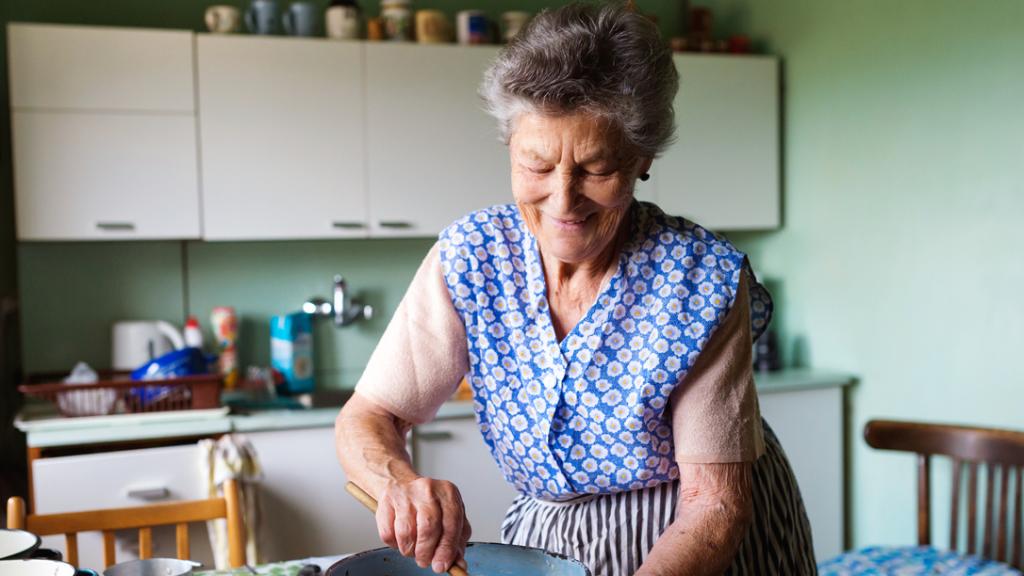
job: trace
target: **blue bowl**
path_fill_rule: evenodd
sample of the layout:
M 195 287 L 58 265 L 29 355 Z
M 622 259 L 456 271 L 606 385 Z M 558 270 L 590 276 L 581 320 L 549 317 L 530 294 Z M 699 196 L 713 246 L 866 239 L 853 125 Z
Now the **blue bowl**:
M 581 562 L 565 556 L 534 548 L 494 543 L 469 543 L 465 554 L 470 576 L 591 576 L 591 572 Z M 379 548 L 350 556 L 335 563 L 326 571 L 328 576 L 437 576 L 430 568 L 420 568 L 413 559 L 403 556 L 394 548 Z
M 185 348 L 169 352 L 153 360 L 138 368 L 131 373 L 131 379 L 139 381 L 158 380 L 188 376 L 207 373 L 207 359 L 199 348 Z M 175 392 L 175 388 L 168 386 L 138 386 L 129 391 L 143 407 L 164 399 Z

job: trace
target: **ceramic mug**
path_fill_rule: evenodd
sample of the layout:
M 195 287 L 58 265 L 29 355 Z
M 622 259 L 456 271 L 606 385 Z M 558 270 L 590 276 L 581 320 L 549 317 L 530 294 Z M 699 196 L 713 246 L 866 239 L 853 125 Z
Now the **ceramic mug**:
M 240 29 L 241 19 L 240 11 L 236 7 L 227 5 L 215 5 L 207 8 L 204 19 L 208 30 L 212 33 L 232 33 L 236 32 Z
M 254 34 L 267 35 L 279 33 L 279 21 L 278 8 L 276 0 L 253 0 L 246 12 L 244 17 L 246 25 L 249 31 Z
M 286 34 L 294 36 L 314 36 L 316 33 L 317 22 L 316 9 L 312 3 L 308 2 L 294 2 L 287 8 L 283 14 L 282 19 L 283 26 Z
M 416 38 L 418 43 L 446 43 L 450 41 L 450 25 L 444 13 L 438 10 L 420 10 L 416 12 L 415 22 Z
M 531 19 L 531 14 L 523 11 L 509 11 L 502 14 L 501 19 L 503 26 L 503 37 L 506 42 L 510 42 Z
M 483 11 L 477 10 L 464 10 L 457 13 L 457 38 L 459 44 L 485 44 L 488 42 L 489 30 L 489 23 Z
M 336 5 L 331 7 L 326 10 L 325 15 L 326 33 L 329 38 L 340 39 L 356 39 L 360 38 L 361 20 L 360 12 L 357 6 Z

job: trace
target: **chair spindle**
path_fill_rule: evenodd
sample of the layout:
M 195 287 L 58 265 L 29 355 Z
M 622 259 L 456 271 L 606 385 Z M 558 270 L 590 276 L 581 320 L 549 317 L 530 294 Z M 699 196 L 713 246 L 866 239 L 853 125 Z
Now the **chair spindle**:
M 115 532 L 111 530 L 102 531 L 104 549 L 103 550 L 104 566 L 108 567 L 116 564 L 116 555 Z
M 1019 569 L 1024 567 L 1024 562 L 1022 562 L 1022 542 L 1024 542 L 1024 534 L 1021 533 L 1024 528 L 1024 522 L 1022 522 L 1022 495 L 1022 484 L 1024 484 L 1024 467 L 1017 467 L 1017 480 L 1015 490 L 1015 518 L 1013 536 L 1013 551 L 1011 563 Z
M 986 557 L 994 553 L 994 545 L 992 537 L 993 533 L 992 526 L 995 519 L 994 508 L 994 491 L 995 467 L 991 463 L 987 463 L 986 470 L 986 490 L 984 520 L 984 535 L 983 548 L 981 554 Z
M 922 454 L 918 454 L 918 541 L 919 545 L 925 546 L 930 544 L 930 537 L 931 531 L 929 510 L 930 494 L 930 460 L 928 455 Z
M 176 543 L 177 557 L 180 559 L 186 560 L 190 558 L 190 548 L 188 527 L 188 523 L 181 523 L 176 525 Z
M 954 457 L 953 461 L 951 511 L 951 520 L 950 539 L 949 550 L 957 550 L 958 540 L 959 508 L 960 482 L 962 471 L 962 463 L 960 459 Z
M 66 561 L 73 566 L 78 566 L 78 557 L 77 534 L 72 532 L 65 534 L 67 556 Z
M 1006 553 L 1006 546 L 1008 522 L 1007 523 L 1008 505 L 1008 491 L 1010 479 L 1010 467 L 1004 464 L 1000 466 L 1001 474 L 999 504 L 999 511 L 996 538 L 996 553 L 995 560 L 1002 562 L 1006 562 L 1007 558 Z
M 970 462 L 969 466 L 968 489 L 968 513 L 967 554 L 972 555 L 977 553 L 976 545 L 977 525 L 977 462 Z
M 139 559 L 148 559 L 152 557 L 152 529 L 148 527 L 139 529 Z

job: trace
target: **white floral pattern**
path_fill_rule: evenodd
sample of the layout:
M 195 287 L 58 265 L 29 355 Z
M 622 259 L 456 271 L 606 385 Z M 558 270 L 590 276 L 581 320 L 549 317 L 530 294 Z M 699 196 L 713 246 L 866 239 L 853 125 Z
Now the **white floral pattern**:
M 466 327 L 475 410 L 484 438 L 507 479 L 524 493 L 546 500 L 559 500 L 585 493 L 606 493 L 650 487 L 677 478 L 671 430 L 665 413 L 669 398 L 732 305 L 743 269 L 749 270 L 753 337 L 764 330 L 771 316 L 771 298 L 756 282 L 744 255 L 722 239 L 689 221 L 664 215 L 655 205 L 636 202 L 632 208 L 633 228 L 619 258 L 617 270 L 580 322 L 559 343 L 552 325 L 538 246 L 514 205 L 501 205 L 469 214 L 446 229 L 438 239 L 442 268 L 452 300 Z

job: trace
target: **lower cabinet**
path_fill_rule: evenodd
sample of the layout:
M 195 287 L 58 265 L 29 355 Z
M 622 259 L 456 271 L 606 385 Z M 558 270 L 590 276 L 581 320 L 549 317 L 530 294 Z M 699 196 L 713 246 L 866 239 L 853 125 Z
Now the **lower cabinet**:
M 800 488 L 811 527 L 816 557 L 819 561 L 832 557 L 844 551 L 844 442 L 844 389 L 841 385 L 811 389 L 759 389 L 761 414 L 773 429 L 787 455 Z

